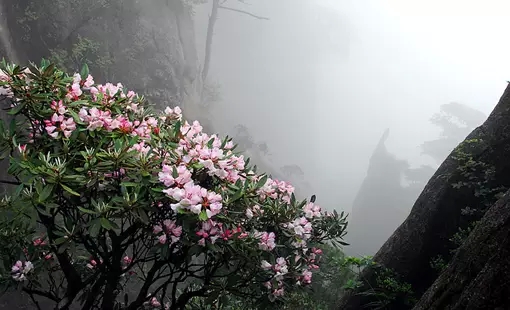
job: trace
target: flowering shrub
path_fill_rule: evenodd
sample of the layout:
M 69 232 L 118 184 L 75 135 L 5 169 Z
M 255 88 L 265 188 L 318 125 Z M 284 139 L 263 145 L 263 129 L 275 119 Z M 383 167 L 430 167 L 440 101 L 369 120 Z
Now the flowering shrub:
M 38 223 L 36 231 L 17 244 L 12 256 L 12 270 L 2 278 L 18 286 L 31 296 L 37 295 L 53 300 L 61 310 L 80 302 L 82 309 L 183 309 L 191 299 L 206 298 L 211 303 L 228 294 L 238 296 L 257 304 L 284 301 L 287 293 L 311 284 L 314 270 L 319 269 L 321 252 L 310 245 L 328 242 L 341 242 L 347 223 L 343 214 L 324 212 L 312 202 L 296 201 L 292 185 L 257 172 L 242 155 L 237 154 L 233 141 L 204 133 L 199 123 L 185 121 L 178 106 L 156 114 L 141 97 L 118 84 L 96 85 L 85 66 L 80 74 L 67 75 L 44 60 L 41 65 L 24 68 L 3 62 L 0 68 L 0 99 L 6 102 L 13 119 L 8 129 L 2 122 L 0 148 L 10 159 L 9 173 L 20 183 L 12 195 L 2 200 L 2 207 L 21 216 L 29 216 Z

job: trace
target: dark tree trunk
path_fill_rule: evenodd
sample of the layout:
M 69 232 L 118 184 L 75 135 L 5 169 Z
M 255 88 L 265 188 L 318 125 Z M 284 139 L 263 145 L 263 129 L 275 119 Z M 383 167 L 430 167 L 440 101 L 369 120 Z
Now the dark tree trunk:
M 486 214 L 461 247 L 457 250 L 456 254 L 445 271 L 439 277 L 424 295 L 413 310 L 447 310 L 510 309 L 510 199 L 510 191 L 508 191 Z
M 415 293 L 419 296 L 425 292 L 436 279 L 438 274 L 431 266 L 432 259 L 438 256 L 449 257 L 452 246 L 450 239 L 464 223 L 460 210 L 468 206 L 483 205 L 483 198 L 477 195 L 473 189 L 467 188 L 456 189 L 451 185 L 467 179 L 460 170 L 461 164 L 454 156 L 455 150 L 447 158 L 432 177 L 415 203 L 409 216 L 385 243 L 373 258 L 376 262 L 395 271 L 405 281 L 411 284 Z M 501 187 L 509 189 L 510 185 L 510 163 L 508 159 L 510 154 L 510 85 L 493 111 L 484 124 L 473 131 L 465 140 L 478 141 L 477 146 L 468 150 L 469 154 L 474 161 L 485 163 L 495 169 L 496 173 L 493 181 L 488 186 L 492 188 Z M 340 303 L 340 309 L 362 309 L 362 305 L 372 300 L 357 294 L 370 286 L 366 285 L 358 291 L 343 297 Z M 375 286 L 373 270 L 365 270 L 362 277 L 371 284 Z M 390 304 L 388 309 L 398 309 Z

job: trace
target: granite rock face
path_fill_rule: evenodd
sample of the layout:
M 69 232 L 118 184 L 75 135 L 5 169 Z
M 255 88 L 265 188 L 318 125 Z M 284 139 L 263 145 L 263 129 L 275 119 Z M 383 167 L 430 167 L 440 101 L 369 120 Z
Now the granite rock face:
M 447 257 L 452 249 L 450 239 L 457 231 L 464 218 L 462 211 L 467 206 L 481 206 L 487 203 L 479 191 L 469 187 L 457 188 L 453 185 L 470 182 L 465 171 L 463 162 L 458 159 L 457 151 L 461 149 L 471 162 L 482 163 L 495 172 L 489 183 L 483 183 L 484 189 L 510 189 L 510 164 L 508 160 L 510 152 L 510 86 L 508 86 L 497 105 L 484 123 L 473 131 L 444 161 L 430 180 L 415 203 L 408 217 L 382 246 L 373 258 L 376 262 L 395 271 L 406 282 L 410 284 L 418 297 L 423 296 L 415 309 L 493 309 L 497 307 L 508 308 L 508 263 L 506 254 L 508 234 L 508 194 L 477 218 L 471 219 L 480 222 L 458 250 L 445 271 L 439 275 L 431 265 L 431 261 L 438 256 Z M 367 298 L 355 293 L 344 296 L 339 304 L 339 309 L 359 309 L 368 302 Z M 370 282 L 374 281 L 374 271 L 367 267 L 362 276 Z M 483 285 L 487 285 L 484 289 L 493 289 L 492 293 L 484 295 Z M 391 304 L 390 309 L 410 309 Z M 497 199 L 498 195 L 492 195 L 492 200 Z M 360 291 L 367 289 L 363 286 Z

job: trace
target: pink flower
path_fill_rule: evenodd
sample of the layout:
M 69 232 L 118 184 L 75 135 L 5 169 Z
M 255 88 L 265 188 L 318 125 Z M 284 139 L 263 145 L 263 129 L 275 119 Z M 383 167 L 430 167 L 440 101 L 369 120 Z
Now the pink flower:
M 199 245 L 205 246 L 205 242 L 208 238 L 213 245 L 219 237 L 221 230 L 218 223 L 214 222 L 214 221 L 210 219 L 206 221 L 201 223 L 201 229 L 195 233 L 197 236 L 202 237 L 199 241 Z
M 284 289 L 283 287 L 275 290 L 274 290 L 272 294 L 276 297 L 280 297 L 284 295 Z
M 245 213 L 246 217 L 249 219 L 253 218 L 253 211 L 249 208 L 248 208 Z
M 273 267 L 273 269 L 276 273 L 276 277 L 279 278 L 288 273 L 288 267 L 285 258 L 281 257 L 279 257 L 278 259 L 277 257 L 276 263 Z
M 159 243 L 164 244 L 166 243 L 167 239 L 167 238 L 166 234 L 164 234 L 158 237 L 158 239 Z
M 182 188 L 170 188 L 162 191 L 179 202 L 171 204 L 171 208 L 175 211 L 182 209 L 191 211 L 192 213 L 199 214 L 205 209 L 208 219 L 219 213 L 222 207 L 222 199 L 221 195 L 206 190 L 206 189 L 192 183 L 193 182 L 188 182 Z M 170 182 L 170 176 L 159 176 Z
M 153 226 L 153 233 L 155 234 L 159 234 L 162 232 L 164 233 L 158 237 L 158 241 L 162 244 L 166 244 L 168 240 L 169 237 L 170 239 L 170 245 L 171 245 L 179 241 L 180 237 L 182 233 L 182 228 L 181 226 L 177 226 L 175 221 L 167 219 L 168 220 L 164 220 L 162 225 L 157 225 Z
M 321 217 L 321 208 L 317 205 L 313 204 L 315 203 L 309 202 L 311 203 L 307 203 L 303 208 L 304 213 L 305 211 L 305 217 L 311 219 L 315 217 Z
M 61 131 L 65 137 L 68 138 L 76 128 L 76 124 L 72 118 L 65 119 L 63 115 L 59 115 L 56 113 L 54 113 L 50 120 L 45 120 L 45 129 L 48 134 L 53 138 L 57 138 Z
M 95 260 L 91 259 L 87 265 L 86 264 L 87 268 L 92 269 L 93 269 L 97 266 L 97 262 Z
M 301 217 L 301 218 L 296 219 L 292 222 L 285 224 L 285 225 L 289 230 L 293 231 L 296 236 L 304 240 L 306 240 L 310 238 L 312 229 L 312 225 L 305 217 Z
M 270 263 L 265 260 L 262 260 L 261 264 L 261 268 L 265 270 L 269 270 L 273 267 Z
M 158 173 L 159 179 L 165 186 L 169 187 L 175 185 L 181 187 L 188 183 L 192 181 L 192 175 L 185 165 L 181 165 L 177 167 L 168 165 L 163 165 L 162 171 Z M 174 168 L 178 174 L 176 178 L 173 177 L 173 172 Z
M 265 232 L 255 232 L 255 237 L 259 239 L 259 249 L 263 250 L 264 251 L 270 251 L 274 249 L 276 245 L 275 242 L 275 235 L 272 231 L 271 233 Z
M 133 260 L 132 258 L 126 255 L 127 256 L 124 256 L 122 261 L 125 266 L 126 264 L 126 266 L 131 264 Z
M 29 261 L 24 262 L 20 261 L 18 261 L 12 266 L 11 271 L 11 275 L 14 280 L 19 282 L 27 280 L 26 279 L 26 275 L 34 269 L 34 268 L 33 264 Z
M 302 274 L 302 282 L 306 284 L 310 284 L 312 279 L 312 272 L 308 270 L 304 270 Z
M 65 114 L 67 111 L 67 109 L 64 105 L 62 100 L 58 101 L 59 102 L 54 101 L 52 102 L 51 107 L 55 112 L 61 115 Z
M 34 246 L 42 246 L 46 245 L 46 243 L 42 238 L 38 238 L 34 240 L 33 243 Z
M 69 98 L 78 99 L 78 97 L 82 95 L 83 92 L 82 91 L 79 84 L 77 83 L 73 83 L 71 87 L 68 94 Z
M 86 88 L 90 88 L 94 83 L 93 77 L 89 74 L 83 84 Z
M 161 307 L 161 303 L 158 301 L 156 297 L 152 297 L 150 301 L 150 305 L 153 307 L 157 307 L 155 308 Z
M 163 231 L 163 229 L 160 225 L 157 225 L 153 226 L 153 232 L 154 234 L 158 234 Z

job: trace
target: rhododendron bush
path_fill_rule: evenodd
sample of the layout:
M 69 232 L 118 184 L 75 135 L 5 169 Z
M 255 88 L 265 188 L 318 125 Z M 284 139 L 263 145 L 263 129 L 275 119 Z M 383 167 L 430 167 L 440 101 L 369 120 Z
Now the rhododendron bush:
M 19 184 L 9 197 L 4 197 L 1 206 L 16 216 L 32 218 L 33 231 L 11 247 L 9 266 L 1 280 L 23 290 L 28 294 L 53 300 L 61 310 L 80 303 L 80 309 L 184 309 L 191 299 L 202 298 L 213 304 L 229 294 L 259 305 L 284 302 L 287 294 L 297 289 L 305 289 L 313 280 L 313 274 L 320 266 L 321 251 L 314 246 L 326 242 L 341 242 L 347 223 L 344 214 L 323 212 L 314 202 L 297 201 L 290 184 L 257 172 L 242 155 L 236 153 L 234 144 L 230 139 L 204 133 L 199 123 L 185 121 L 178 106 L 155 113 L 142 97 L 118 84 L 97 85 L 85 66 L 81 73 L 69 76 L 44 60 L 41 65 L 24 68 L 4 62 L 0 67 L 0 99 L 14 119 L 10 125 L 2 124 L 0 147 L 10 159 L 9 173 Z

